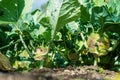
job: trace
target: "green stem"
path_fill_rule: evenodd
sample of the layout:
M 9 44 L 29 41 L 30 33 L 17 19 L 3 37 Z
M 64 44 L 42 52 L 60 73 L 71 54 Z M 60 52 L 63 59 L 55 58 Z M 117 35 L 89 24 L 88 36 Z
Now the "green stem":
M 100 61 L 99 57 L 94 56 L 94 66 L 98 66 L 98 62 L 100 62 Z
M 31 58 L 32 56 L 32 55 L 27 46 L 23 39 L 22 35 L 20 33 L 19 35 L 20 39 L 25 49 L 28 53 Z
M 95 56 L 94 62 L 94 66 L 97 66 L 97 58 Z
M 14 24 L 17 30 L 18 30 L 18 34 L 21 41 L 25 49 L 28 53 L 31 58 L 32 58 L 32 54 L 29 50 L 26 44 L 23 39 L 22 35 L 22 31 L 20 30 L 18 26 L 20 26 L 18 24 Z
M 7 45 L 4 46 L 0 48 L 0 50 L 4 49 L 13 45 L 21 41 L 19 38 L 16 42 L 12 42 Z
M 84 46 L 87 48 L 88 48 L 87 45 L 87 43 L 83 34 L 84 33 L 80 33 L 81 37 L 84 42 Z

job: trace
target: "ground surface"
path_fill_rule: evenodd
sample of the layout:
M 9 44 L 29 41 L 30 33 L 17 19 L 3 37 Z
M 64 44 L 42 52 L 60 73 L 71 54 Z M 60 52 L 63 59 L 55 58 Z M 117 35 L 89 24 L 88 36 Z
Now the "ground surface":
M 56 69 L 44 68 L 40 70 L 36 69 L 30 72 L 25 73 L 15 72 L 11 72 L 7 73 L 9 72 L 5 73 L 7 72 L 2 73 L 4 72 L 0 72 L 0 80 L 113 80 L 114 75 L 118 74 L 117 73 L 113 71 L 105 70 L 104 70 L 101 68 L 93 66 L 84 66 L 80 67 L 74 67 L 60 68 Z

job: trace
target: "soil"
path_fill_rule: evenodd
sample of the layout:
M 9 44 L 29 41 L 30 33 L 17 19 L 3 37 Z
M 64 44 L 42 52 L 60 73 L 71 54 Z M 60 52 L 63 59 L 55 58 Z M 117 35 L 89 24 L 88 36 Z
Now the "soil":
M 91 66 L 74 67 L 70 67 L 70 66 L 66 68 L 56 68 L 50 69 L 52 68 L 35 69 L 29 72 L 23 72 L 25 73 L 21 72 L 0 72 L 0 80 L 114 80 L 113 77 L 118 73 L 113 71 L 103 69 L 99 67 Z

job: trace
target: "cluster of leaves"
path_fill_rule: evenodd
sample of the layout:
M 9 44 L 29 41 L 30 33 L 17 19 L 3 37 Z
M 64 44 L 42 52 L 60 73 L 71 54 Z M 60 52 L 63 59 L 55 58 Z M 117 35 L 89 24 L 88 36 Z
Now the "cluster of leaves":
M 119 46 L 120 46 L 119 40 L 120 36 L 120 10 L 119 12 L 120 5 L 119 7 L 120 1 L 118 0 L 50 0 L 44 5 L 39 9 L 30 12 L 30 10 L 33 0 L 29 1 L 30 0 L 1 0 L 0 3 L 0 51 L 9 58 L 9 59 L 11 63 L 7 63 L 12 65 L 16 70 L 30 70 L 34 68 L 42 68 L 43 66 L 48 67 L 65 67 L 69 65 L 76 66 L 87 65 L 91 65 L 91 64 L 103 66 L 103 67 L 114 68 L 114 70 L 119 70 L 120 62 L 120 54 L 119 50 L 120 50 Z M 5 66 L 0 61 L 0 68 L 6 70 L 4 69 L 9 70 L 9 68 L 5 68 Z M 11 5 L 6 5 L 9 1 Z

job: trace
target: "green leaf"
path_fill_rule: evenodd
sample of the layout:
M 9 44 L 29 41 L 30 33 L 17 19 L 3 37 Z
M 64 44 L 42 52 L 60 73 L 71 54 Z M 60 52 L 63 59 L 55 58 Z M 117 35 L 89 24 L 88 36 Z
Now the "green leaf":
M 36 24 L 41 20 L 41 11 L 37 9 L 38 10 L 33 11 L 32 13 L 34 21 L 35 25 Z
M 24 0 L 24 8 L 22 12 L 22 16 L 23 15 L 30 12 L 32 8 L 32 5 L 34 0 Z
M 38 38 L 38 36 L 44 34 L 46 31 L 48 29 L 42 26 L 39 26 L 39 28 L 35 29 L 30 33 L 33 39 Z
M 108 4 L 107 4 L 109 11 L 110 14 L 112 14 L 112 20 L 115 22 L 120 22 L 120 8 L 119 3 L 120 5 L 120 0 L 108 0 Z
M 101 29 L 105 32 L 109 32 L 116 33 L 120 34 L 120 23 L 119 23 L 107 22 L 109 23 L 105 23 L 103 29 Z
M 51 0 L 48 2 L 48 6 L 46 11 L 46 15 L 50 17 L 50 22 L 52 26 L 52 37 L 53 39 L 56 33 L 56 31 L 57 31 L 62 27 L 69 22 L 73 21 L 79 18 L 80 16 L 80 2 L 79 4 L 78 0 Z
M 79 0 L 79 1 L 81 4 L 81 10 L 80 23 L 84 24 L 83 23 L 85 24 L 85 23 L 89 22 L 90 18 L 90 10 L 92 6 L 91 0 Z
M 30 11 L 30 10 L 32 3 L 33 0 L 1 0 L 0 3 L 0 15 L 1 13 L 0 18 L 0 24 L 9 24 L 11 22 L 17 22 L 21 14 L 24 14 Z
M 80 19 L 81 23 L 87 23 L 90 19 L 89 9 L 86 7 L 82 5 L 81 8 L 81 14 Z
M 15 22 L 19 19 L 20 15 L 21 14 L 25 4 L 24 5 L 24 0 L 1 0 L 0 4 L 0 8 L 2 12 L 3 10 L 3 14 L 4 15 L 0 16 L 0 21 L 14 22 Z M 9 2 L 9 6 L 8 4 Z
M 106 22 L 106 16 L 107 18 L 108 14 L 104 6 L 100 7 L 96 6 L 92 8 L 92 12 L 91 19 L 92 24 L 95 25 L 102 27 L 103 27 L 105 20 Z
M 74 21 L 73 21 L 69 23 L 68 24 L 67 28 L 73 35 L 77 30 L 78 32 L 79 28 L 78 24 Z

